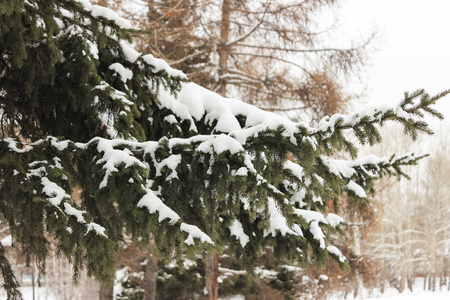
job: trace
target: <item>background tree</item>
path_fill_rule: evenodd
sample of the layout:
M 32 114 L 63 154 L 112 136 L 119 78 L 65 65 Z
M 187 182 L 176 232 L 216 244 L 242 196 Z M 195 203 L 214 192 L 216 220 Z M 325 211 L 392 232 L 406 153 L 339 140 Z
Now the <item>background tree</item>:
M 409 168 L 405 169 L 411 177 L 411 182 L 390 182 L 379 196 L 385 203 L 385 207 L 380 227 L 371 237 L 372 248 L 371 252 L 372 260 L 380 264 L 381 270 L 381 287 L 383 291 L 385 281 L 402 292 L 405 288 L 412 290 L 414 281 L 418 278 L 424 278 L 424 287 L 433 290 L 441 284 L 446 285 L 446 277 L 439 274 L 445 273 L 448 268 L 448 247 L 444 245 L 448 242 L 448 197 L 445 196 L 447 187 L 440 178 L 445 174 L 447 165 L 443 163 L 448 155 L 445 144 L 445 140 L 441 138 L 434 141 L 423 140 L 415 146 L 399 135 L 394 141 L 383 145 L 385 153 L 400 152 L 407 148 L 412 149 L 416 152 L 430 152 L 430 157 L 417 168 Z
M 183 73 L 169 67 L 165 61 L 137 52 L 127 44 L 133 31 L 129 23 L 107 8 L 91 4 L 87 1 L 36 1 L 2 2 L 0 13 L 0 68 L 4 71 L 0 77 L 3 134 L 0 145 L 0 212 L 7 221 L 13 238 L 22 248 L 28 263 L 33 259 L 44 274 L 49 237 L 55 241 L 59 253 L 72 261 L 75 281 L 83 268 L 101 281 L 110 281 L 115 277 L 114 256 L 120 243 L 127 238 L 148 243 L 152 237 L 155 241 L 155 254 L 167 260 L 175 260 L 181 269 L 185 257 L 195 259 L 197 254 L 213 250 L 221 252 L 226 247 L 237 257 L 241 257 L 250 272 L 266 246 L 273 247 L 274 255 L 302 262 L 312 257 L 320 265 L 330 256 L 345 265 L 345 259 L 337 248 L 329 244 L 329 234 L 338 231 L 342 218 L 326 211 L 325 199 L 337 199 L 347 192 L 358 199 L 364 199 L 376 180 L 383 175 L 403 176 L 401 166 L 415 164 L 421 157 L 410 155 L 389 158 L 357 158 L 357 148 L 342 133 L 350 129 L 362 145 L 379 143 L 382 138 L 374 124 L 392 120 L 402 124 L 405 132 L 415 139 L 419 133 L 433 133 L 421 119 L 426 113 L 442 118 L 431 106 L 448 91 L 431 97 L 423 91 L 405 95 L 405 99 L 392 108 L 376 108 L 357 114 L 326 117 L 315 127 L 290 121 L 237 100 L 227 99 L 188 81 Z M 17 286 L 5 255 L 0 251 L 0 264 L 9 298 L 18 298 Z M 338 160 L 330 157 L 337 150 L 346 151 L 352 160 Z M 82 190 L 79 201 L 72 196 L 74 188 Z M 287 160 L 288 152 L 295 162 Z
M 447 279 L 447 275 L 450 269 L 450 248 L 449 244 L 450 238 L 450 208 L 449 187 L 446 183 L 446 178 L 450 168 L 446 162 L 450 156 L 448 141 L 444 135 L 444 127 L 441 127 L 439 139 L 436 139 L 431 147 L 433 157 L 427 160 L 425 167 L 426 171 L 429 176 L 422 180 L 424 195 L 419 197 L 424 200 L 419 202 L 419 206 L 415 211 L 423 211 L 425 208 L 428 213 L 426 217 L 422 219 L 418 216 L 417 220 L 421 229 L 425 232 L 421 237 L 426 239 L 423 244 L 425 246 L 422 261 L 423 262 L 426 257 L 429 261 L 427 273 L 429 280 L 428 288 L 433 291 L 437 288 L 441 288 L 448 284 Z
M 185 72 L 193 81 L 218 93 L 223 96 L 237 97 L 261 107 L 282 112 L 290 112 L 291 117 L 317 120 L 326 115 L 344 111 L 351 96 L 342 88 L 346 76 L 359 70 L 366 58 L 369 43 L 372 37 L 356 42 L 348 42 L 346 46 L 331 42 L 337 21 L 333 9 L 340 2 L 335 0 L 279 1 L 188 0 L 158 1 L 134 1 L 134 6 L 123 0 L 119 7 L 135 19 L 139 28 L 148 30 L 148 34 L 140 36 L 137 40 L 139 50 L 165 59 L 172 66 Z M 325 14 L 327 18 L 319 18 Z

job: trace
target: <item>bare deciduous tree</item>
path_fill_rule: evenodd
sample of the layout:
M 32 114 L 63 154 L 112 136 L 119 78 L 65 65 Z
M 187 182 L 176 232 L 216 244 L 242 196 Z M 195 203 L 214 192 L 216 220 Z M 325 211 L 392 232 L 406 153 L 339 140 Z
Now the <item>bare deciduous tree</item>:
M 128 15 L 134 17 L 148 33 L 137 40 L 141 50 L 165 59 L 173 66 L 185 72 L 192 80 L 225 96 L 243 98 L 263 108 L 281 111 L 306 111 L 316 119 L 343 109 L 350 96 L 343 92 L 341 79 L 360 68 L 366 57 L 371 37 L 355 43 L 350 42 L 347 47 L 333 46 L 331 36 L 334 26 L 333 21 L 323 26 L 324 18 L 318 18 L 319 14 L 333 20 L 332 8 L 340 2 L 336 0 L 243 1 L 223 0 L 172 0 L 168 1 L 140 0 L 142 7 L 136 6 L 128 10 Z M 127 5 L 122 5 L 122 9 L 126 10 Z

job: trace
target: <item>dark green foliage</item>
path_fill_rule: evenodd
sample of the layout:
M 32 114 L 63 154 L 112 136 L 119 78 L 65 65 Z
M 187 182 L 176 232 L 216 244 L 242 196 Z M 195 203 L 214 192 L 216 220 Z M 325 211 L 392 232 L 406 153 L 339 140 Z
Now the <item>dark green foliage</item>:
M 22 295 L 19 290 L 18 290 L 20 286 L 16 278 L 9 262 L 5 255 L 5 250 L 2 244 L 0 242 L 0 270 L 3 282 L 2 287 L 7 291 L 7 295 L 8 299 L 16 300 L 22 299 Z

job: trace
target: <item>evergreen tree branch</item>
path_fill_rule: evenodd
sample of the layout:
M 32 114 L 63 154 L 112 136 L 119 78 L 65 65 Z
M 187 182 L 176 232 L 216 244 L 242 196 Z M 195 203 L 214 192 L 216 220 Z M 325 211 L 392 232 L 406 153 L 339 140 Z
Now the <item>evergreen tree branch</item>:
M 432 97 L 423 90 L 419 90 L 411 94 L 405 92 L 405 99 L 397 106 L 393 108 L 374 107 L 362 112 L 351 115 L 343 115 L 337 114 L 330 117 L 326 117 L 322 119 L 312 136 L 317 136 L 320 143 L 324 145 L 327 150 L 331 146 L 346 150 L 354 157 L 356 153 L 349 147 L 349 143 L 340 132 L 344 130 L 353 130 L 355 135 L 362 144 L 368 144 L 372 145 L 381 141 L 381 136 L 378 129 L 373 124 L 379 124 L 382 126 L 386 121 L 395 121 L 403 125 L 404 133 L 410 136 L 412 140 L 416 140 L 419 133 L 424 133 L 432 136 L 433 132 L 428 126 L 428 124 L 419 118 L 423 118 L 427 114 L 442 120 L 443 115 L 431 107 L 438 100 L 449 94 L 450 90 L 445 91 Z
M 2 277 L 2 287 L 6 290 L 7 294 L 7 300 L 18 300 L 22 299 L 22 295 L 19 289 L 20 286 L 11 267 L 9 261 L 6 256 L 4 246 L 0 243 L 0 270 Z

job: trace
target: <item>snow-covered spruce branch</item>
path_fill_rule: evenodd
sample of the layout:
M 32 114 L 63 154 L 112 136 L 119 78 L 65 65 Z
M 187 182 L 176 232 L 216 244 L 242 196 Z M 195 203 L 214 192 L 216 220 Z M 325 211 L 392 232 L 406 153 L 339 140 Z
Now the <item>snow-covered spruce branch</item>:
M 76 156 L 83 156 L 82 152 L 96 150 L 98 154 L 94 155 L 94 166 L 99 165 L 100 169 L 94 172 L 96 179 L 92 179 L 100 193 L 108 193 L 112 190 L 118 189 L 110 182 L 118 182 L 115 176 L 125 172 L 129 169 L 130 176 L 126 193 L 133 194 L 133 188 L 143 189 L 145 193 L 137 203 L 137 207 L 146 208 L 152 214 L 158 213 L 158 223 L 168 219 L 171 226 L 175 225 L 188 234 L 184 242 L 188 244 L 194 244 L 194 238 L 204 242 L 212 243 L 211 239 L 196 226 L 184 223 L 178 214 L 163 202 L 165 190 L 158 192 L 151 189 L 156 187 L 150 182 L 158 182 L 159 186 L 164 187 L 163 181 L 169 184 L 169 191 L 178 177 L 177 167 L 181 162 L 183 149 L 187 149 L 189 158 L 193 156 L 192 144 L 198 155 L 208 154 L 210 159 L 227 151 L 230 155 L 228 164 L 237 180 L 243 177 L 247 177 L 249 187 L 247 193 L 253 190 L 244 204 L 244 210 L 248 211 L 250 219 L 259 218 L 260 214 L 270 216 L 263 234 L 271 237 L 290 235 L 303 237 L 302 230 L 299 226 L 305 221 L 296 224 L 289 215 L 292 211 L 291 205 L 287 205 L 287 196 L 256 171 L 251 159 L 237 142 L 231 148 L 232 138 L 224 135 L 216 136 L 197 136 L 187 140 L 177 139 L 142 143 L 96 138 L 85 144 L 66 141 L 59 142 L 54 138 L 49 138 L 45 141 L 35 142 L 20 149 L 9 139 L 8 146 L 10 150 L 20 155 L 36 151 L 42 153 L 42 145 L 53 147 L 52 151 L 59 150 L 73 149 L 70 153 Z M 310 230 L 320 243 L 321 248 L 325 248 L 324 236 L 318 222 L 329 224 L 325 217 L 317 218 L 322 215 L 318 212 L 313 219 L 309 213 L 305 230 Z M 49 202 L 59 207 L 63 198 L 69 198 L 66 192 L 62 191 L 49 198 Z M 176 152 L 163 159 L 157 159 L 157 152 L 166 146 L 169 146 L 169 152 Z M 238 235 L 235 224 L 232 234 L 237 236 L 241 246 L 245 247 L 246 243 L 242 243 L 243 237 L 250 236 L 242 231 Z M 234 215 L 229 211 L 223 215 L 227 223 L 235 222 L 238 215 Z M 295 211 L 293 215 L 299 215 L 305 220 L 305 212 Z M 263 203 L 264 197 L 269 197 L 269 206 Z M 45 193 L 50 183 L 46 181 L 43 191 Z M 118 206 L 127 205 L 117 198 Z M 142 154 L 141 158 L 134 157 L 133 152 Z M 153 178 L 145 178 L 143 174 L 153 174 Z M 81 215 L 77 214 L 79 222 L 83 223 Z M 135 172 L 141 168 L 147 172 Z M 211 172 L 210 176 L 218 175 Z M 237 167 L 233 160 L 238 162 Z M 338 253 L 334 250 L 333 254 Z
M 327 221 L 320 212 L 310 212 L 303 210 L 293 210 L 294 214 L 302 217 L 303 221 L 297 221 L 289 215 L 292 211 L 292 205 L 298 204 L 302 207 L 312 207 L 305 201 L 309 197 L 313 203 L 322 202 L 319 192 L 315 192 L 313 186 L 324 185 L 324 180 L 316 174 L 306 176 L 300 165 L 287 161 L 284 168 L 294 175 L 295 180 L 283 182 L 284 186 L 288 190 L 294 186 L 298 187 L 290 192 L 282 192 L 256 171 L 252 158 L 245 150 L 247 140 L 242 144 L 230 136 L 222 134 L 218 135 L 197 136 L 186 139 L 164 139 L 158 142 L 145 142 L 141 143 L 122 140 L 109 140 L 96 138 L 84 144 L 67 141 L 58 141 L 54 138 L 47 138 L 48 143 L 57 150 L 63 151 L 67 148 L 74 148 L 76 155 L 89 149 L 96 151 L 95 161 L 101 168 L 95 175 L 99 178 L 97 188 L 101 190 L 111 186 L 109 182 L 115 182 L 113 175 L 125 172 L 121 168 L 136 170 L 141 168 L 153 177 L 143 177 L 142 172 L 131 172 L 128 182 L 139 187 L 144 192 L 144 196 L 137 202 L 137 207 L 146 207 L 151 214 L 159 213 L 158 222 L 168 219 L 172 226 L 178 223 L 179 228 L 188 234 L 185 243 L 193 245 L 195 237 L 203 242 L 212 243 L 212 239 L 195 226 L 184 223 L 176 212 L 165 204 L 159 193 L 154 190 L 163 185 L 161 181 L 172 183 L 178 178 L 177 169 L 183 158 L 206 154 L 212 159 L 217 155 L 227 152 L 229 156 L 228 168 L 234 177 L 247 177 L 250 185 L 265 190 L 266 196 L 270 198 L 269 205 L 262 210 L 248 206 L 247 209 L 257 215 L 266 210 L 265 214 L 269 213 L 270 221 L 265 235 L 271 234 L 272 236 L 289 234 L 303 237 L 302 230 L 310 230 L 320 243 L 321 249 L 325 247 L 324 236 L 318 224 L 335 224 Z M 363 159 L 359 162 L 340 162 L 329 160 L 327 173 L 348 178 L 357 173 L 358 168 L 368 170 L 375 169 L 379 171 L 393 166 L 390 162 L 384 159 Z M 7 139 L 8 147 L 14 152 L 21 153 L 28 152 L 45 142 L 41 141 L 26 145 L 21 150 L 11 139 Z M 48 200 L 53 203 L 52 199 L 68 197 L 67 193 L 62 192 Z M 167 154 L 165 158 L 157 157 L 157 152 L 166 148 Z M 347 189 L 354 191 L 364 190 L 355 183 Z M 411 158 L 395 160 L 399 166 L 403 162 L 411 162 Z M 261 137 L 266 133 L 271 137 L 272 131 L 258 132 Z M 230 222 L 236 219 L 232 216 L 228 216 Z M 286 200 L 292 204 L 286 206 Z M 243 248 L 242 239 L 238 238 Z
M 184 165 L 192 166 L 195 161 L 205 165 L 203 178 L 222 176 L 222 180 L 231 174 L 232 182 L 244 177 L 248 179 L 247 186 L 252 188 L 246 192 L 254 193 L 253 200 L 244 192 L 239 195 L 244 209 L 235 215 L 229 214 L 224 223 L 229 225 L 231 236 L 236 236 L 236 241 L 244 248 L 252 238 L 251 232 L 245 232 L 239 220 L 244 214 L 250 221 L 260 217 L 268 219 L 261 234 L 267 238 L 293 238 L 303 240 L 305 232 L 309 232 L 321 248 L 336 255 L 338 250 L 325 244 L 326 236 L 321 227 L 325 225 L 336 226 L 336 222 L 328 220 L 317 209 L 323 205 L 321 198 L 324 194 L 320 187 L 334 181 L 323 180 L 326 176 L 335 178 L 337 182 L 361 197 L 365 195 L 364 189 L 354 181 L 348 181 L 355 174 L 362 174 L 370 181 L 375 173 L 384 170 L 391 175 L 389 168 L 416 161 L 411 155 L 389 160 L 381 159 L 363 160 L 344 164 L 347 170 L 334 171 L 337 162 L 320 171 L 314 163 L 320 154 L 314 128 L 291 122 L 238 101 L 224 101 L 217 95 L 207 92 L 192 84 L 184 85 L 197 91 L 197 102 L 187 99 L 183 89 L 178 100 L 163 94 L 159 106 L 170 107 L 177 117 L 190 118 L 192 130 L 197 131 L 199 122 L 211 122 L 218 134 L 196 135 L 190 138 L 173 138 L 139 143 L 120 139 L 111 140 L 95 138 L 86 143 L 77 143 L 70 141 L 59 141 L 55 138 L 50 137 L 43 141 L 19 145 L 9 139 L 2 140 L 10 152 L 20 155 L 29 153 L 34 149 L 39 152 L 56 151 L 74 150 L 65 153 L 79 157 L 90 151 L 88 158 L 96 165 L 93 189 L 105 194 L 115 190 L 128 195 L 134 189 L 139 197 L 133 202 L 135 206 L 126 208 L 130 213 L 137 207 L 145 208 L 152 214 L 158 213 L 158 224 L 167 219 L 169 226 L 176 226 L 184 235 L 182 242 L 188 245 L 194 244 L 196 240 L 208 243 L 218 241 L 202 231 L 198 226 L 184 222 L 177 212 L 167 205 L 167 191 L 172 190 L 181 173 L 178 167 Z M 282 145 L 285 150 L 292 150 L 299 160 L 299 164 L 287 163 L 284 168 L 290 172 L 281 186 L 265 176 L 263 167 L 256 171 L 255 155 L 275 149 Z M 129 175 L 127 188 L 113 185 L 123 173 Z M 211 169 L 219 157 L 227 167 L 221 171 Z M 106 199 L 128 200 L 119 206 L 129 206 L 130 199 L 107 194 Z M 269 160 L 262 155 L 258 164 L 264 166 Z M 204 182 L 200 187 L 206 191 L 212 188 Z M 310 154 L 306 160 L 299 148 Z M 175 105 L 185 105 L 184 109 L 175 109 Z M 245 122 L 239 122 L 237 116 L 245 117 Z M 202 201 L 203 195 L 199 198 L 193 200 Z M 44 193 L 51 198 L 56 196 Z M 281 187 L 288 191 L 282 193 Z M 46 146 L 39 149 L 45 142 Z M 299 204 L 300 209 L 294 207 Z
M 18 142 L 10 138 L 0 140 L 0 145 L 7 145 L 10 151 L 20 155 L 34 153 L 43 155 L 47 152 L 51 155 L 57 152 L 62 157 L 68 155 L 82 157 L 84 152 L 88 152 L 94 148 L 98 155 L 94 155 L 94 164 L 101 166 L 98 181 L 97 189 L 101 190 L 106 188 L 111 177 L 118 172 L 121 166 L 125 168 L 150 170 L 142 157 L 148 154 L 153 158 L 159 142 L 137 143 L 119 139 L 112 140 L 96 138 L 86 143 L 75 143 L 71 141 L 60 141 L 53 137 L 49 137 L 45 140 L 40 140 L 26 145 L 22 144 L 21 150 L 17 146 Z M 48 178 L 50 170 L 58 169 L 59 181 L 68 182 L 68 171 L 60 164 L 61 158 L 54 156 L 55 165 L 49 165 L 48 160 L 34 161 L 28 164 L 29 169 L 21 172 L 12 169 L 13 176 L 20 177 L 22 181 L 31 181 L 36 178 L 42 188 L 31 191 L 37 196 L 41 195 L 59 212 L 68 216 L 73 216 L 81 224 L 86 226 L 86 234 L 92 230 L 98 235 L 106 237 L 105 228 L 93 222 L 87 223 L 83 215 L 90 215 L 86 212 L 74 207 L 76 205 L 66 189 L 56 183 Z M 150 213 L 159 213 L 158 222 L 168 219 L 170 223 L 175 224 L 181 219 L 174 211 L 165 205 L 147 185 L 144 179 L 138 171 L 130 174 L 129 184 L 137 182 L 144 193 L 137 206 L 146 207 Z M 212 244 L 211 239 L 194 226 L 180 223 L 181 230 L 187 233 L 189 242 L 196 237 L 203 242 Z M 154 167 L 157 176 L 161 176 L 161 169 L 169 167 L 176 173 L 177 157 L 170 162 L 168 158 L 160 162 L 155 162 Z M 134 156 L 133 152 L 143 154 L 140 159 Z M 166 177 L 168 181 L 172 177 Z M 69 233 L 73 230 L 68 228 Z
M 431 107 L 436 101 L 450 93 L 450 89 L 434 96 L 431 96 L 423 90 L 419 90 L 411 94 L 406 92 L 404 100 L 394 107 L 373 107 L 363 110 L 362 112 L 349 115 L 336 114 L 330 117 L 326 117 L 322 119 L 313 135 L 317 135 L 321 141 L 334 141 L 341 145 L 349 143 L 339 131 L 347 129 L 352 129 L 359 141 L 364 144 L 368 143 L 372 145 L 381 141 L 381 136 L 378 130 L 373 124 L 377 123 L 382 125 L 387 121 L 396 121 L 403 125 L 405 133 L 409 135 L 413 140 L 417 139 L 419 133 L 432 134 L 432 130 L 429 128 L 427 123 L 421 120 L 426 114 L 442 119 L 443 115 Z
M 335 159 L 325 156 L 320 156 L 321 163 L 327 166 L 329 172 L 340 177 L 347 179 L 347 183 L 346 188 L 351 194 L 360 198 L 367 198 L 366 191 L 371 191 L 372 185 L 375 180 L 380 179 L 387 175 L 392 176 L 409 178 L 409 175 L 405 173 L 402 169 L 404 166 L 415 165 L 423 158 L 429 155 L 421 155 L 417 156 L 413 153 L 408 153 L 400 156 L 380 157 L 373 155 L 367 156 L 348 161 Z

